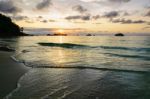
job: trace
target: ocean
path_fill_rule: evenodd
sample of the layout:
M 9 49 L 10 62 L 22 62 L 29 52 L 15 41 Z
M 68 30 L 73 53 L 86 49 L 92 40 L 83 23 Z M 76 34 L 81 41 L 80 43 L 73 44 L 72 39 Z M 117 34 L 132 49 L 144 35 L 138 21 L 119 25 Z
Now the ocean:
M 28 67 L 32 68 L 20 78 L 17 84 L 17 88 L 15 89 L 6 96 L 6 98 L 11 99 L 150 99 L 150 36 L 126 36 L 122 37 L 106 36 L 89 36 L 91 37 L 83 36 L 33 36 L 29 37 L 23 37 L 11 38 L 0 39 L 0 43 L 8 46 L 16 50 L 12 58 L 14 61 L 24 63 Z

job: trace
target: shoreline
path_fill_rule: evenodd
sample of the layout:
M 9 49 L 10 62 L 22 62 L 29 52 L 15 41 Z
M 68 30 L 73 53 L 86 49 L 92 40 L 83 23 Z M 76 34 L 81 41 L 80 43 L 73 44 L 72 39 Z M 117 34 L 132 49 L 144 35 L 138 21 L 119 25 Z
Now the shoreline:
M 0 51 L 0 76 L 1 80 L 0 83 L 0 98 L 3 98 L 7 95 L 17 87 L 17 84 L 21 76 L 23 76 L 29 69 L 29 67 L 27 67 L 22 63 L 18 63 L 14 61 L 11 57 L 12 56 L 14 52 Z

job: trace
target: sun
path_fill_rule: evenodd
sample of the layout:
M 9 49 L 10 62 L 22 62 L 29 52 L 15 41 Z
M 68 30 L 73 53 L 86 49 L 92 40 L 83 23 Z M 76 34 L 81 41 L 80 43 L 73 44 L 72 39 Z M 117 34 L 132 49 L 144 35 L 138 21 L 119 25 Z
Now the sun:
M 63 34 L 64 32 L 64 30 L 62 29 L 60 29 L 59 28 L 58 33 Z

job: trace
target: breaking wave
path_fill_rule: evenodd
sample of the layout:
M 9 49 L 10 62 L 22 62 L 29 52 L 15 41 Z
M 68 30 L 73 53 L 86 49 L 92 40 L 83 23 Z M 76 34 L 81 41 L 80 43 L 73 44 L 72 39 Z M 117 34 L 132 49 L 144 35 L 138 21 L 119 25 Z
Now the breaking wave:
M 119 54 L 109 53 L 105 53 L 105 54 L 116 57 L 129 58 L 138 59 L 148 61 L 150 61 L 150 57 L 148 56 L 135 55 L 131 55 Z
M 69 48 L 100 48 L 104 49 L 117 50 L 121 50 L 134 51 L 141 52 L 139 51 L 149 52 L 150 50 L 150 48 L 142 48 L 132 47 L 128 47 L 114 46 L 91 46 L 79 44 L 67 43 L 48 43 L 40 42 L 42 43 L 37 43 L 42 46 L 52 47 L 56 47 Z
M 28 67 L 35 68 L 54 68 L 58 69 L 56 68 L 61 69 L 89 69 L 98 70 L 107 71 L 120 72 L 124 72 L 139 73 L 149 73 L 149 71 L 147 70 L 141 70 L 127 69 L 121 69 L 117 68 L 119 69 L 113 68 L 106 68 L 100 67 L 86 66 L 54 66 L 46 65 L 38 64 L 40 65 L 30 63 L 23 61 L 21 61 L 15 58 L 15 56 L 10 57 L 15 61 L 19 63 L 22 63 Z
M 67 43 L 37 43 L 42 46 L 56 47 L 70 48 L 78 48 L 89 47 L 89 46 L 77 44 Z

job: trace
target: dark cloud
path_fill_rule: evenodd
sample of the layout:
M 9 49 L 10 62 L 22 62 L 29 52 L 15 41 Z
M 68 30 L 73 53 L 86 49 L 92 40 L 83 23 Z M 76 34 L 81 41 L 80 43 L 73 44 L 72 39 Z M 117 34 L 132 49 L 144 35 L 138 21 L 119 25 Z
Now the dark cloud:
M 74 16 L 69 16 L 64 19 L 71 20 L 82 20 L 86 21 L 90 20 L 90 17 L 92 16 L 88 15 L 78 15 Z
M 117 23 L 126 24 L 139 24 L 148 23 L 145 21 L 141 20 L 137 20 L 125 19 L 113 19 L 109 20 L 113 23 Z
M 97 0 L 93 1 L 93 2 L 104 5 L 111 7 L 117 5 L 118 6 L 120 4 L 127 3 L 131 1 L 132 0 L 98 0 L 100 1 Z
M 11 14 L 16 13 L 17 13 L 21 11 L 21 9 L 20 9 L 14 5 L 13 1 L 9 0 L 1 0 L 0 3 L 0 12 L 7 13 L 13 13 Z
M 150 11 L 148 11 L 145 16 L 146 16 L 150 17 Z
M 39 22 L 45 23 L 48 23 L 48 20 L 43 20 Z
M 101 18 L 101 17 L 102 16 L 98 15 L 93 16 L 89 14 L 85 15 L 78 15 L 72 16 L 68 16 L 64 19 L 71 20 L 79 20 L 88 21 L 94 19 L 92 20 L 97 20 Z M 79 21 L 79 23 L 80 23 L 80 22 Z M 83 23 L 83 22 L 82 21 L 82 23 Z
M 115 11 L 111 11 L 111 12 L 106 13 L 101 17 L 110 18 L 114 18 L 120 15 L 119 12 Z
M 83 15 L 81 19 L 84 20 L 90 20 L 90 15 L 85 15 L 84 17 Z
M 52 5 L 51 0 L 42 0 L 42 2 L 38 3 L 36 7 L 39 11 L 40 10 L 47 8 L 51 5 Z
M 75 5 L 77 6 L 72 7 L 73 10 L 78 12 L 81 13 L 87 12 L 87 8 L 86 10 L 83 6 L 79 5 Z
M 19 21 L 23 20 L 27 20 L 29 18 L 26 16 L 11 16 L 12 20 Z

